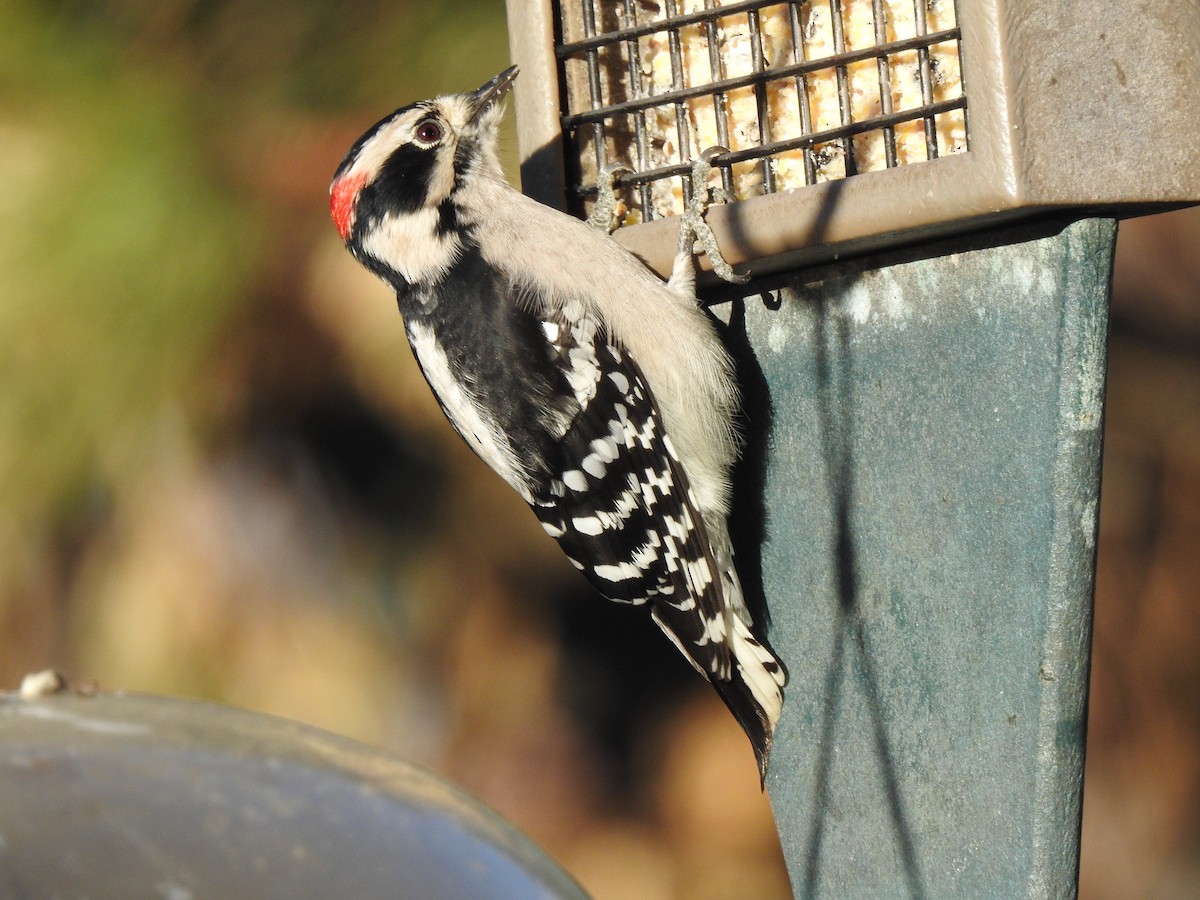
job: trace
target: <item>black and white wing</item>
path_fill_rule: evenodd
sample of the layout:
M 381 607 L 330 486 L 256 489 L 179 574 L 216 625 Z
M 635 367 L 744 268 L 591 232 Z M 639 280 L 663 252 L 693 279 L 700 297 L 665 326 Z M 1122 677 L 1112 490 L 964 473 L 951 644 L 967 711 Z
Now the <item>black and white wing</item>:
M 781 702 L 782 668 L 735 612 L 720 574 L 710 538 L 683 465 L 675 452 L 652 393 L 634 361 L 590 323 L 558 317 L 544 323 L 553 352 L 566 362 L 566 371 L 580 408 L 559 442 L 560 475 L 536 486 L 530 504 L 547 532 L 557 539 L 568 557 L 603 595 L 615 601 L 648 606 L 650 615 L 695 668 L 711 681 L 751 738 L 762 764 L 765 760 L 773 724 L 771 713 Z

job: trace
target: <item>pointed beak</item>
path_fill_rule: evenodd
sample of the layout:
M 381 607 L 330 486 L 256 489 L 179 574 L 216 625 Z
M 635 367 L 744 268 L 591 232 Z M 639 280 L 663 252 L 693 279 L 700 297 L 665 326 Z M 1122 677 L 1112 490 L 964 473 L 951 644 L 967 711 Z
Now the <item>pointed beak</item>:
M 513 65 L 497 75 L 471 94 L 472 106 L 471 121 L 478 119 L 481 114 L 495 105 L 508 93 L 519 72 L 518 66 Z

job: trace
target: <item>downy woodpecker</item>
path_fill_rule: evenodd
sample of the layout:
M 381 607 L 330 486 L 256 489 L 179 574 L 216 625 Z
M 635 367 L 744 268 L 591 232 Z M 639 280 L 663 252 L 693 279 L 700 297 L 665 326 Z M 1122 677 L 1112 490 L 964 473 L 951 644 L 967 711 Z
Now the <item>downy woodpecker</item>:
M 643 607 L 694 667 L 712 683 L 751 739 L 763 777 L 787 679 L 781 663 L 760 638 L 744 603 L 726 523 L 730 496 L 729 474 L 738 446 L 733 424 L 738 399 L 730 360 L 695 296 L 691 239 L 684 238 L 671 281 L 665 283 L 602 231 L 523 196 L 506 182 L 495 152 L 503 100 L 518 72 L 513 66 L 475 91 L 412 103 L 388 115 L 359 138 L 337 170 L 329 193 L 332 219 L 353 256 L 395 290 L 411 348 L 443 412 L 468 445 L 525 500 L 574 565 L 609 599 Z

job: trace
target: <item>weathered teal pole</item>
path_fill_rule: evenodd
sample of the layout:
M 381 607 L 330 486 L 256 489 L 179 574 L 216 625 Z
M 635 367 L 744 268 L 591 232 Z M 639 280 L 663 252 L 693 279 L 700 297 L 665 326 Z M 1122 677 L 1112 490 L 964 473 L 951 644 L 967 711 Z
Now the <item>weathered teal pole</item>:
M 1076 892 L 1111 260 L 1116 224 L 1107 219 L 1010 229 L 792 274 L 772 284 L 751 284 L 731 308 L 733 343 L 741 342 L 752 434 L 742 487 L 759 482 L 767 529 L 761 553 L 764 592 L 773 613 L 772 639 L 792 677 L 767 780 L 796 897 L 1072 897 Z

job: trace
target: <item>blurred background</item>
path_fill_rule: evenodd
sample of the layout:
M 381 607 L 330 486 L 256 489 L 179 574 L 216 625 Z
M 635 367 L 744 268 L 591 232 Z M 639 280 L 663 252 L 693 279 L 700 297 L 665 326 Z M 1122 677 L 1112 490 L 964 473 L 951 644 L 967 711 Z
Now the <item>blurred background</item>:
M 328 218 L 327 183 L 346 149 L 379 116 L 413 99 L 475 87 L 508 63 L 503 0 L 251 3 L 247 0 L 65 2 L 12 0 L 0 7 L 0 319 L 7 347 L 0 354 L 0 688 L 15 688 L 24 673 L 52 665 L 103 687 L 196 697 L 303 720 L 400 753 L 465 786 L 535 837 L 599 898 L 789 896 L 781 855 L 747 741 L 717 698 L 642 618 L 597 600 L 513 493 L 481 466 L 444 422 L 410 357 L 392 296 L 345 253 Z M 1123 223 L 1116 270 L 1083 845 L 1084 898 L 1178 897 L 1200 894 L 1200 307 L 1200 214 L 1186 211 Z

